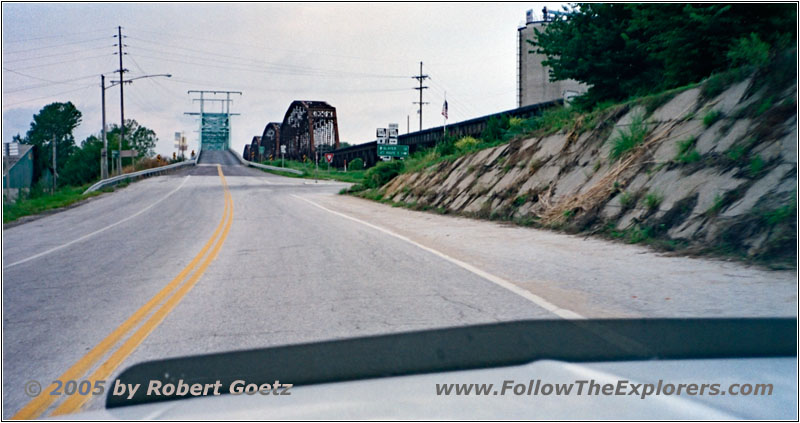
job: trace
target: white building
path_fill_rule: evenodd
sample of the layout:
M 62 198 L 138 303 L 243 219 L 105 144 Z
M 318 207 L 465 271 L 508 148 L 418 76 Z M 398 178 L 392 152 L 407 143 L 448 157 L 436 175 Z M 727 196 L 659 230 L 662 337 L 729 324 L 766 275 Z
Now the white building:
M 548 23 L 547 20 L 553 18 L 549 11 L 547 17 L 542 10 L 543 16 L 536 16 L 531 9 L 526 14 L 526 22 L 518 28 L 518 65 L 517 102 L 520 107 L 563 98 L 567 100 L 571 97 L 585 93 L 588 87 L 574 80 L 566 80 L 551 82 L 549 78 L 549 68 L 542 65 L 542 61 L 546 60 L 546 56 L 542 54 L 532 53 L 536 48 L 525 40 L 535 41 L 535 28 L 541 32 Z

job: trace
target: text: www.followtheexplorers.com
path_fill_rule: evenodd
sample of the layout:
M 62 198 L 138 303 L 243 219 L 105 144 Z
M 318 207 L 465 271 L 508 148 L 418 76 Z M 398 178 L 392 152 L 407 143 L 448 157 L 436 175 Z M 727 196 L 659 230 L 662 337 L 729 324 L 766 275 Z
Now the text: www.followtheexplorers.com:
M 436 384 L 436 394 L 440 396 L 447 396 L 451 395 L 464 396 L 514 395 L 519 396 L 565 396 L 569 395 L 604 396 L 623 396 L 632 395 L 644 399 L 650 396 L 670 396 L 674 395 L 697 396 L 718 396 L 722 395 L 741 396 L 772 396 L 773 384 L 762 384 L 738 383 L 730 384 L 725 387 L 719 383 L 683 383 L 677 384 L 665 382 L 661 379 L 656 383 L 635 383 L 625 380 L 620 380 L 615 383 L 599 383 L 594 380 L 576 380 L 570 383 L 547 383 L 537 379 L 532 379 L 524 383 L 518 383 L 513 380 L 504 380 L 502 385 L 488 384 Z

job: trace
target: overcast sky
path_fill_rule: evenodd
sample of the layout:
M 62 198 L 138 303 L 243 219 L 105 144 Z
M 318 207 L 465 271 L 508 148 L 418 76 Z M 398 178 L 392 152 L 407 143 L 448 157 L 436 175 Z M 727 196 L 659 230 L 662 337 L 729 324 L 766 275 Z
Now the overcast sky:
M 558 3 L 520 3 L 410 4 L 406 3 L 314 4 L 196 4 L 178 3 L 120 4 L 76 3 L 2 4 L 2 142 L 9 142 L 14 134 L 27 132 L 33 115 L 53 101 L 72 101 L 83 114 L 83 121 L 75 134 L 77 142 L 101 131 L 100 74 L 113 78 L 118 65 L 114 36 L 119 25 L 123 27 L 126 79 L 148 74 L 172 73 L 172 78 L 147 78 L 125 85 L 125 115 L 156 131 L 159 138 L 157 153 L 172 155 L 174 132 L 185 131 L 191 148 L 196 148 L 198 123 L 183 113 L 199 111 L 186 90 L 240 90 L 244 95 L 235 98 L 231 111 L 242 114 L 232 119 L 232 145 L 238 152 L 271 121 L 281 122 L 292 100 L 321 100 L 336 107 L 341 141 L 357 144 L 373 140 L 376 127 L 398 122 L 403 134 L 410 115 L 412 132 L 418 128 L 416 81 L 410 78 L 419 72 L 419 62 L 424 61 L 424 73 L 431 76 L 423 100 L 431 102 L 424 110 L 424 128 L 443 124 L 441 109 L 446 90 L 451 123 L 516 107 L 516 33 L 529 8 L 539 17 L 543 6 L 558 7 Z M 107 123 L 120 123 L 119 88 L 106 90 Z

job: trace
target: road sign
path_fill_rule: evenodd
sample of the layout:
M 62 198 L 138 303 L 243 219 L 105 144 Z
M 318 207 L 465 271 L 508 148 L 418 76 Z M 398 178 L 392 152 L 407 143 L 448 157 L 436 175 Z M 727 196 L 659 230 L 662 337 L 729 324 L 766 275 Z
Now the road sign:
M 259 154 L 262 155 L 263 155 L 265 150 L 265 146 L 259 146 Z
M 333 153 L 325 153 L 325 158 L 328 163 L 331 163 L 333 159 L 334 155 Z
M 286 152 L 286 147 L 285 145 L 281 145 L 280 148 L 281 154 L 285 154 Z
M 387 129 L 385 128 L 377 128 L 376 135 L 377 138 L 385 138 L 387 134 Z
M 121 157 L 126 158 L 131 158 L 136 157 L 136 151 L 134 150 L 122 150 L 122 154 Z
M 377 144 L 377 156 L 401 157 L 405 157 L 409 155 L 409 145 L 385 144 Z

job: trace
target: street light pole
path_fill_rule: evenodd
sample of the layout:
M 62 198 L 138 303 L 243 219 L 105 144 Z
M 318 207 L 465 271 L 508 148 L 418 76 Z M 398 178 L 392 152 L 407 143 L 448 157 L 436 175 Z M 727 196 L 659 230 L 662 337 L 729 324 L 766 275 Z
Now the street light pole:
M 101 179 L 104 179 L 108 177 L 107 157 L 108 151 L 107 133 L 106 130 L 105 95 L 105 90 L 113 87 L 118 84 L 121 86 L 125 83 L 131 83 L 135 80 L 152 77 L 157 77 L 161 76 L 169 78 L 173 75 L 169 74 L 164 74 L 144 75 L 126 80 L 112 81 L 109 86 L 105 87 L 105 76 L 101 74 L 101 83 L 102 121 L 103 126 L 102 130 L 102 134 L 104 146 L 106 152 L 101 167 Z M 120 129 L 119 154 L 116 160 L 111 163 L 117 165 L 117 171 L 120 175 L 122 172 L 121 160 L 122 142 L 122 134 L 124 131 L 124 109 L 121 107 L 121 112 L 123 125 Z

